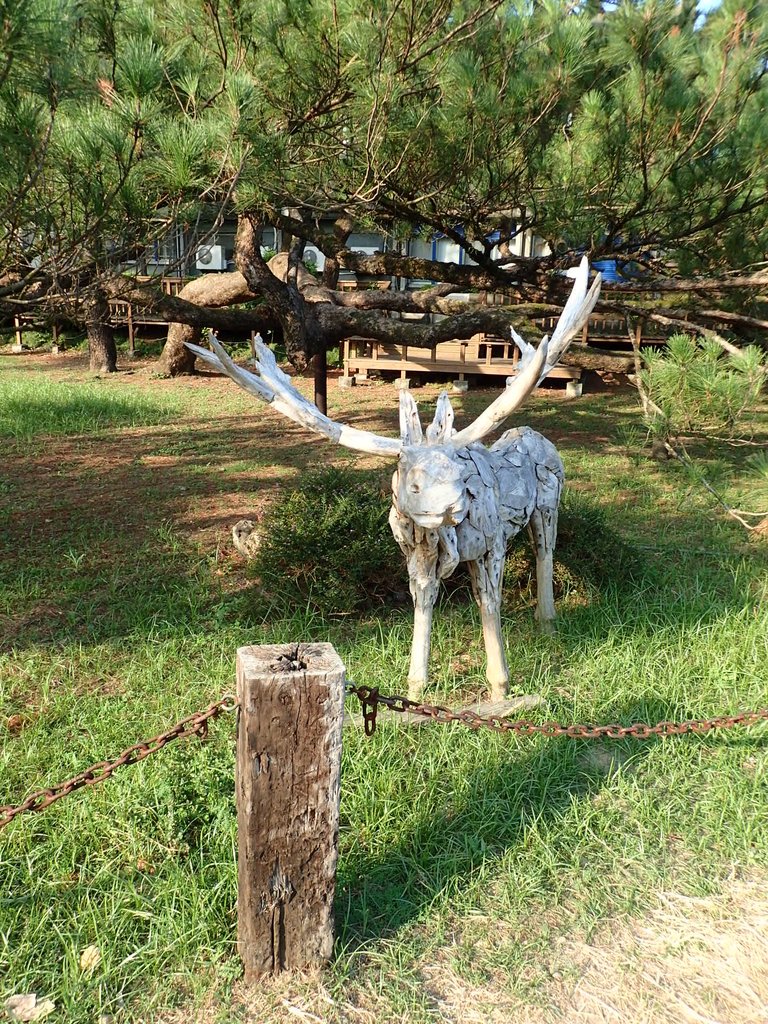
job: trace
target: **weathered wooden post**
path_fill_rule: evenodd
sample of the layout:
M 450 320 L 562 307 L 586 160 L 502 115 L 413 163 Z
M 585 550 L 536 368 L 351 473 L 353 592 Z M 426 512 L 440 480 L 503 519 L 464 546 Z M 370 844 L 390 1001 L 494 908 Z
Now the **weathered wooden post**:
M 338 847 L 341 754 L 345 669 L 331 643 L 250 646 L 237 650 L 237 689 L 239 708 L 236 787 L 238 810 L 238 945 L 247 983 L 284 969 L 300 968 L 331 956 L 333 941 L 333 905 Z

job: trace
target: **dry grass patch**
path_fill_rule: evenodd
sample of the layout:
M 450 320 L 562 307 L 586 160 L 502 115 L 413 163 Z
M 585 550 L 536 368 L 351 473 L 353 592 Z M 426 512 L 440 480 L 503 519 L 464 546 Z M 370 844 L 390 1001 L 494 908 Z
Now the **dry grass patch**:
M 548 963 L 537 965 L 537 974 L 548 974 L 550 981 L 537 989 L 537 1007 L 515 991 L 511 978 L 498 968 L 481 982 L 467 980 L 455 966 L 451 946 L 445 946 L 436 958 L 413 965 L 415 987 L 424 989 L 429 1010 L 394 1009 L 391 998 L 377 991 L 377 968 L 369 971 L 361 961 L 357 978 L 346 986 L 341 999 L 332 993 L 327 976 L 318 971 L 283 975 L 253 987 L 236 986 L 227 1011 L 216 998 L 207 999 L 198 1010 L 180 1009 L 157 1018 L 156 1024 L 215 1024 L 224 1020 L 241 1024 L 287 1024 L 299 1021 L 333 1024 L 408 1024 L 426 1019 L 453 1024 L 654 1024 L 764 1024 L 768 1018 L 768 900 L 764 878 L 732 879 L 716 897 L 696 898 L 673 892 L 660 894 L 658 907 L 643 918 L 605 925 L 590 941 L 567 935 L 555 940 Z M 484 932 L 484 943 L 511 940 L 512 936 L 495 922 L 491 931 Z
M 768 1018 L 768 899 L 763 878 L 733 879 L 716 898 L 694 898 L 675 892 L 660 894 L 658 907 L 643 918 L 605 926 L 589 942 L 573 937 L 558 938 L 547 969 L 552 981 L 538 993 L 539 1009 L 511 999 L 498 978 L 483 986 L 470 985 L 447 965 L 435 964 L 422 968 L 442 1021 L 475 1024 L 552 1024 L 561 1020 L 583 1024 L 663 1024 L 682 1022 L 693 1024 L 764 1024 Z
M 540 1024 L 558 1019 L 576 1020 L 583 1024 L 652 1024 L 675 1021 L 697 1024 L 764 1024 L 768 1018 L 768 899 L 763 878 L 746 880 L 734 879 L 717 898 L 690 898 L 679 893 L 661 894 L 660 905 L 645 919 L 609 929 L 589 944 L 567 939 L 561 952 L 564 962 L 578 966 L 579 978 L 574 986 L 553 991 L 551 1009 L 518 1017 L 521 1023 Z

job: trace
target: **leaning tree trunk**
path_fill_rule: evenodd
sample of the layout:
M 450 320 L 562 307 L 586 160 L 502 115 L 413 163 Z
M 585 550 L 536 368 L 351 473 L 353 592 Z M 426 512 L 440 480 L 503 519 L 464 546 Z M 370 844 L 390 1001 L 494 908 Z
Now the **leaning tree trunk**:
M 89 363 L 90 371 L 94 373 L 108 373 L 115 372 L 117 368 L 117 352 L 113 328 L 110 321 L 110 314 L 109 303 L 104 295 L 97 294 L 86 307 L 86 332 L 89 350 Z
M 249 289 L 242 275 L 238 272 L 208 274 L 192 280 L 180 290 L 179 297 L 197 305 L 218 308 L 250 300 L 256 297 Z M 169 327 L 167 339 L 158 364 L 159 373 L 171 376 L 195 373 L 195 357 L 185 346 L 185 342 L 200 343 L 201 330 L 181 323 L 172 323 Z
M 575 345 L 567 351 L 560 361 L 561 365 L 583 369 L 627 374 L 633 372 L 635 367 L 632 355 L 611 351 L 603 351 L 595 347 L 582 345 Z
M 202 336 L 201 328 L 179 323 L 171 323 L 169 327 L 166 344 L 163 349 L 158 365 L 159 372 L 168 376 L 175 376 L 195 373 L 195 365 L 196 357 L 185 345 L 186 341 L 200 345 Z

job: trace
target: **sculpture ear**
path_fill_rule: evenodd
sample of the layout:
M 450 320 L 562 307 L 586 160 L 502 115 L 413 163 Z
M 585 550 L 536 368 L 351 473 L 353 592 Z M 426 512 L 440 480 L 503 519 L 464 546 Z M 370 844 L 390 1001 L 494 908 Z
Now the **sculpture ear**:
M 423 440 L 423 435 L 417 406 L 410 392 L 406 390 L 401 390 L 399 407 L 401 440 L 404 446 L 421 444 Z
M 432 424 L 427 429 L 426 435 L 428 444 L 439 444 L 448 442 L 453 434 L 454 413 L 447 392 L 443 391 L 438 398 L 435 414 Z

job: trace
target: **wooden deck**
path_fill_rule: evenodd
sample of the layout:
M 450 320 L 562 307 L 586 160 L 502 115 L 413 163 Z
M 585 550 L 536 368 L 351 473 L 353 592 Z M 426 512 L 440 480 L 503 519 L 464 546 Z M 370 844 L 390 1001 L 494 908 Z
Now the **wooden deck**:
M 133 354 L 135 345 L 136 327 L 144 325 L 167 326 L 167 321 L 159 315 L 144 311 L 135 311 L 131 302 L 123 300 L 110 300 L 109 304 L 112 324 L 118 327 L 127 327 L 129 353 Z M 173 296 L 178 294 L 191 278 L 168 278 L 162 277 L 161 286 L 164 293 Z M 136 277 L 136 284 L 148 283 L 154 279 L 150 277 Z
M 624 317 L 616 314 L 603 314 L 593 313 L 584 327 L 580 339 L 574 343 L 588 345 L 593 348 L 616 349 L 624 351 L 630 348 L 632 343 L 628 333 Z M 640 346 L 658 346 L 666 343 L 666 336 L 659 326 L 648 321 L 638 320 L 634 332 L 635 339 Z M 559 317 L 553 316 L 540 319 L 536 321 L 544 333 L 551 334 Z
M 344 376 L 365 376 L 370 372 L 398 373 L 402 380 L 419 373 L 453 374 L 454 379 L 463 380 L 469 375 L 512 377 L 517 371 L 519 352 L 511 340 L 479 334 L 466 341 L 441 342 L 433 351 L 412 346 L 378 342 L 360 337 L 352 338 L 344 342 Z M 623 317 L 609 314 L 592 314 L 574 346 L 585 345 L 608 352 L 617 350 L 624 354 L 632 347 Z M 635 329 L 635 338 L 641 347 L 664 345 L 666 339 L 661 330 L 639 321 Z M 582 372 L 578 367 L 557 366 L 548 375 L 554 379 L 580 380 Z M 548 317 L 537 321 L 543 333 L 552 333 L 558 317 Z
M 365 376 L 371 371 L 398 373 L 403 380 L 416 373 L 451 373 L 455 379 L 464 380 L 468 374 L 487 376 L 507 376 L 516 374 L 519 354 L 512 342 L 479 334 L 466 341 L 452 341 L 440 343 L 432 350 L 411 346 L 377 342 L 362 338 L 351 338 L 344 342 L 344 376 L 356 375 Z M 550 377 L 577 380 L 582 376 L 580 368 L 556 367 Z

